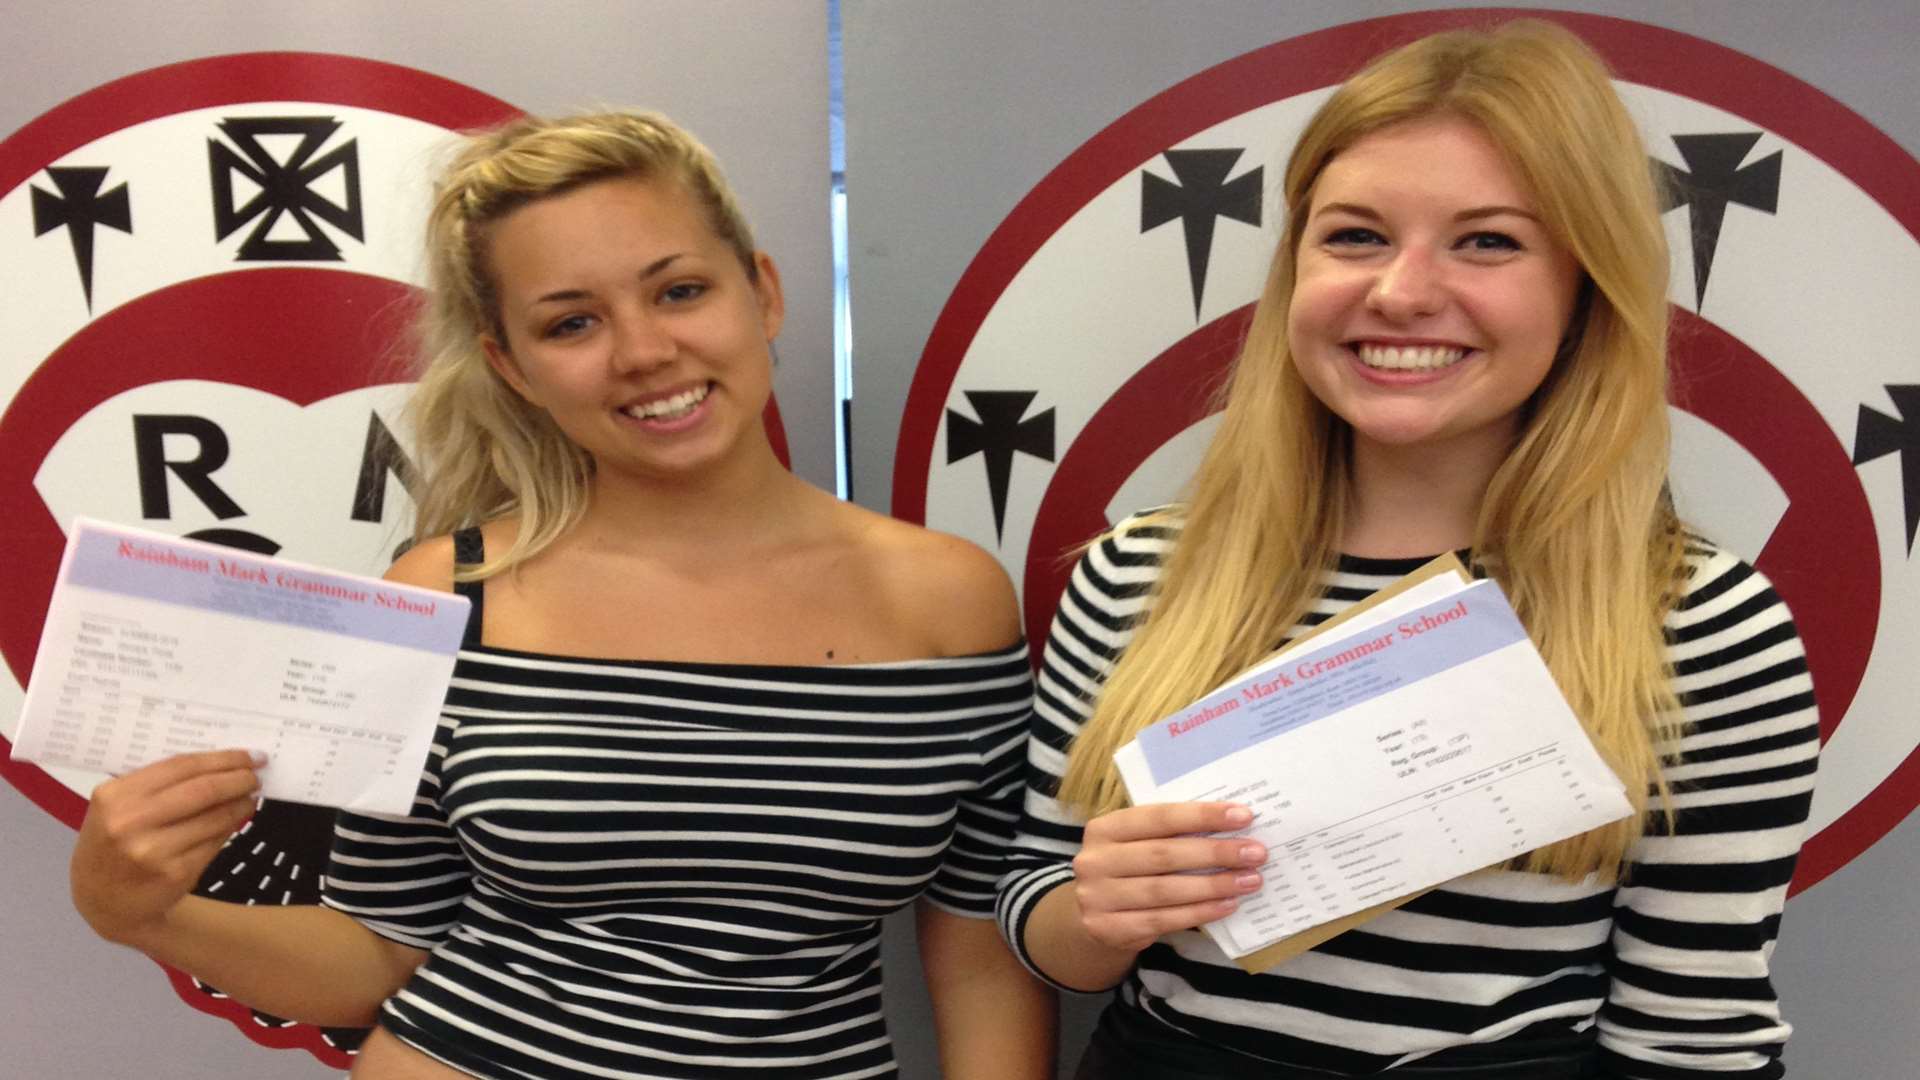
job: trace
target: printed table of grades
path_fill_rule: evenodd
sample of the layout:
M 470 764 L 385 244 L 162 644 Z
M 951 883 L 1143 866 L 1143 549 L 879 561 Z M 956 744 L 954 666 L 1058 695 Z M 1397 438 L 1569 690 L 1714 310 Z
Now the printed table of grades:
M 76 522 L 61 566 L 13 746 L 14 758 L 118 775 L 174 754 L 232 748 L 262 750 L 270 760 L 260 775 L 266 797 L 400 814 L 410 808 L 470 606 L 463 598 L 81 519 Z
M 1242 957 L 1303 931 L 1512 858 L 1629 814 L 1623 787 L 1597 754 L 1498 588 L 1491 581 L 1467 585 L 1448 574 L 1425 583 L 1331 635 L 1302 643 L 1145 731 L 1115 757 L 1135 802 L 1230 801 L 1250 806 L 1256 820 L 1242 832 L 1268 847 L 1263 888 L 1206 929 L 1229 957 Z

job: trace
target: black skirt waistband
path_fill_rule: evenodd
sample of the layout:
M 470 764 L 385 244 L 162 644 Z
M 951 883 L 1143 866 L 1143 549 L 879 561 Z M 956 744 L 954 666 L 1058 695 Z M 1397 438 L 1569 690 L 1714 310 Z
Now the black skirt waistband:
M 1267 1061 L 1203 1043 L 1118 1000 L 1104 1011 L 1074 1080 L 1350 1080 L 1351 1074 Z M 1529 1040 L 1459 1047 L 1376 1075 L 1396 1080 L 1583 1080 L 1600 1077 L 1596 1031 L 1545 1040 Z

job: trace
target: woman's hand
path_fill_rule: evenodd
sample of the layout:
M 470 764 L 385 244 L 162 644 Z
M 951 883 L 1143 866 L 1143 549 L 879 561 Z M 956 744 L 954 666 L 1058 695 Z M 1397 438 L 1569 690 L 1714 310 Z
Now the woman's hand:
M 76 908 L 100 937 L 132 947 L 221 989 L 233 999 L 275 1016 L 329 1026 L 368 1026 L 374 1022 L 380 1003 L 399 989 L 427 956 L 427 951 L 383 938 L 340 911 L 316 905 L 245 905 L 192 896 L 191 891 L 225 840 L 254 814 L 259 784 L 255 771 L 265 759 L 241 749 L 183 755 L 159 762 L 96 787 L 71 861 L 70 878 Z
M 1237 907 L 1240 898 L 1261 888 L 1259 869 L 1267 859 L 1265 846 L 1246 838 L 1215 838 L 1204 835 L 1244 829 L 1253 819 L 1247 807 L 1228 803 L 1145 804 L 1098 816 L 1086 825 L 1082 849 L 1073 862 L 1080 923 L 1086 935 L 1107 948 L 1136 954 L 1164 934 L 1196 927 L 1229 914 Z
M 100 785 L 93 794 L 70 865 L 71 888 L 76 908 L 96 933 L 107 940 L 139 948 L 162 931 L 170 911 L 188 895 L 225 840 L 254 814 L 259 783 L 254 771 L 265 760 L 242 749 L 189 754 L 166 759 Z

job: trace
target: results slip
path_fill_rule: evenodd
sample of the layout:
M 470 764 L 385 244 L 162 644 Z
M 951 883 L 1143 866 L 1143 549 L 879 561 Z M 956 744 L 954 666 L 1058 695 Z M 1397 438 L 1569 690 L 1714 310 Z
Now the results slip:
M 1628 816 L 1632 810 L 1621 785 L 1594 748 L 1496 584 L 1448 574 L 1432 576 L 1331 630 L 1294 645 L 1180 712 L 1147 728 L 1115 758 L 1134 803 L 1233 800 L 1253 809 L 1255 822 L 1242 832 L 1269 848 L 1262 889 L 1205 929 L 1226 955 L 1240 960 L 1290 937 Z
M 406 813 L 412 804 L 471 605 L 465 598 L 253 555 L 224 547 L 79 519 L 69 536 L 11 752 L 16 759 L 119 775 L 176 753 L 235 748 L 262 750 L 270 759 L 260 773 L 265 797 L 379 812 Z

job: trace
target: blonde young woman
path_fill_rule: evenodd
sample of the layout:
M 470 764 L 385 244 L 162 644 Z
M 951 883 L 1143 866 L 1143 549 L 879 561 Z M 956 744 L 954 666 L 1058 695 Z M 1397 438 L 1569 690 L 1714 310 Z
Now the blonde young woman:
M 761 422 L 783 310 L 780 281 L 704 147 L 657 115 L 606 113 L 516 123 L 469 138 L 442 178 L 430 220 L 426 366 L 413 407 L 423 468 L 417 544 L 392 567 L 390 579 L 467 594 L 474 613 L 413 813 L 402 818 L 342 815 L 322 907 L 247 909 L 186 895 L 228 832 L 251 814 L 258 762 L 237 751 L 170 759 L 98 789 L 74 854 L 75 903 L 98 933 L 200 976 L 256 1008 L 318 1024 L 379 1024 L 354 1066 L 355 1080 L 878 1077 L 897 1073 L 881 1010 L 878 919 L 914 903 L 946 1076 L 990 1080 L 1050 1074 L 1052 1002 L 1003 947 L 991 920 L 992 882 L 1016 815 L 1030 685 L 1011 587 L 989 556 L 961 542 L 870 514 L 808 486 L 778 464 Z
M 1129 519 L 1085 552 L 1062 602 L 1041 671 L 1026 818 L 999 904 L 1003 930 L 1035 971 L 1071 990 L 1120 988 L 1080 1069 L 1084 1080 L 1386 1076 L 1490 1078 L 1779 1076 L 1784 1024 L 1767 965 L 1808 808 L 1818 746 L 1815 710 L 1801 648 L 1783 604 L 1749 565 L 1680 528 L 1666 492 L 1666 250 L 1645 151 L 1598 58 L 1562 28 L 1528 22 L 1427 38 L 1381 57 L 1340 88 L 1308 124 L 1284 175 L 1287 228 L 1226 396 L 1225 415 L 1184 505 Z M 1503 586 L 1575 711 L 1642 811 L 1627 820 L 1450 883 L 1260 976 L 1241 972 L 1197 929 L 1261 887 L 1267 852 L 1254 842 L 1207 837 L 1246 825 L 1249 808 L 1225 803 L 1128 807 L 1110 761 L 1116 747 L 1286 641 L 1428 560 L 1459 549 Z

